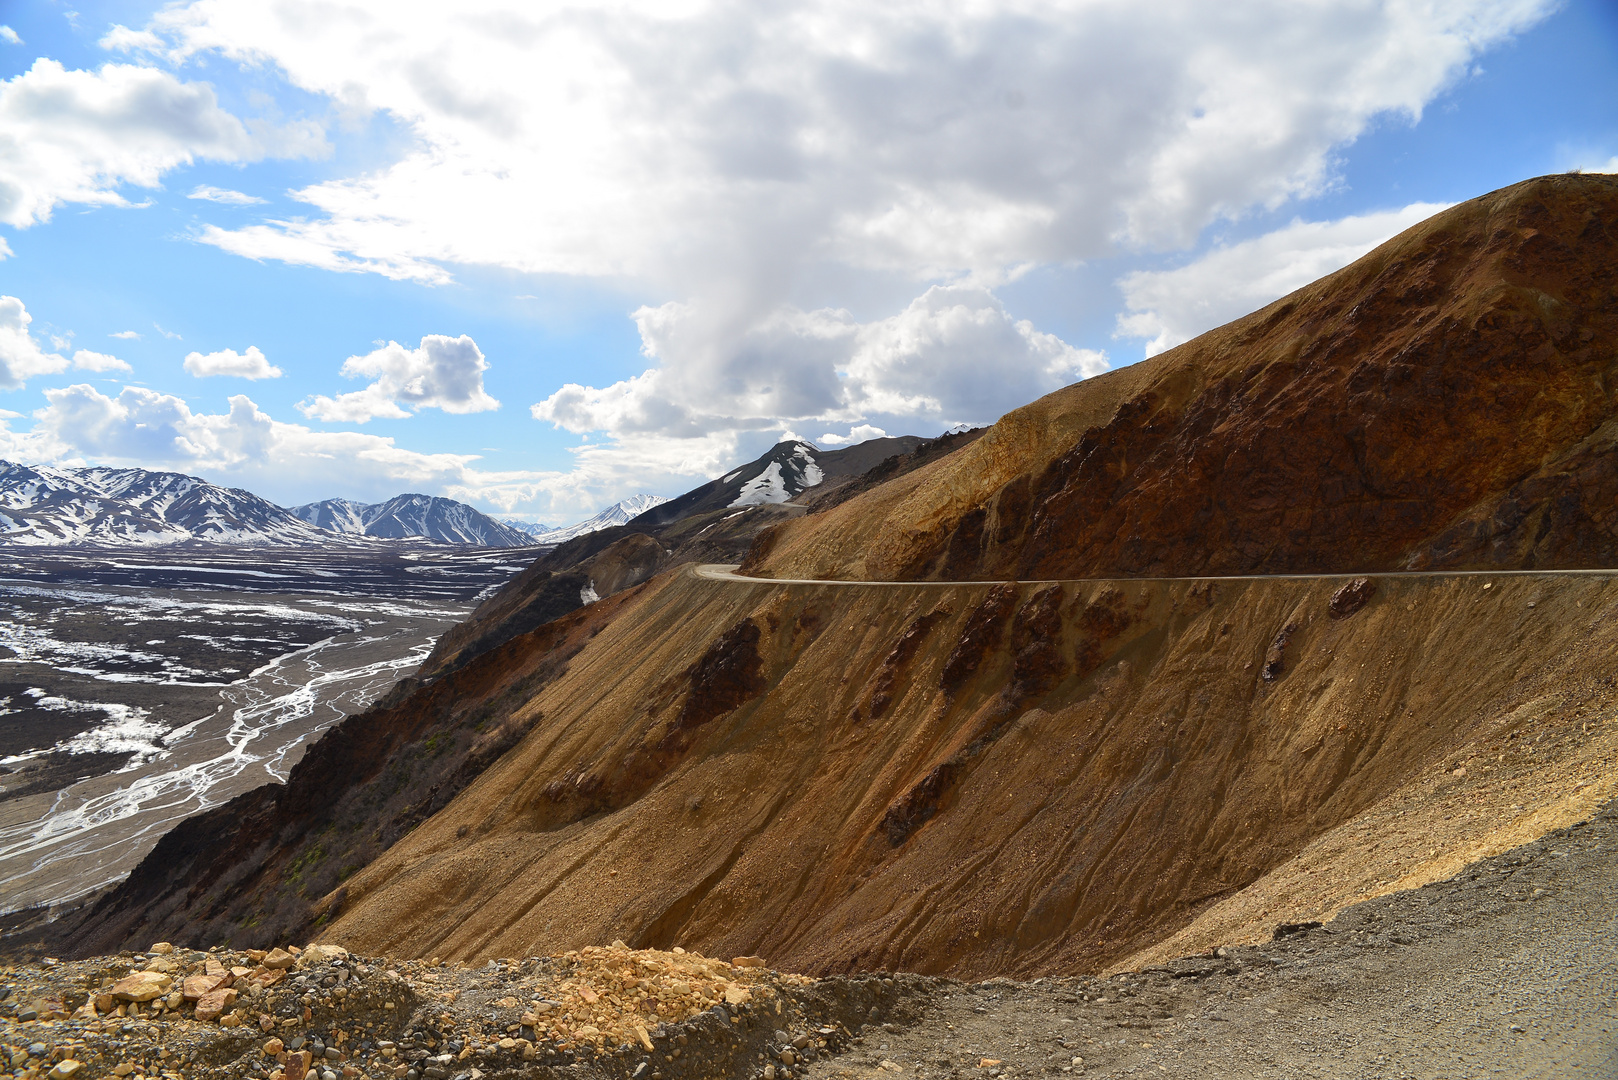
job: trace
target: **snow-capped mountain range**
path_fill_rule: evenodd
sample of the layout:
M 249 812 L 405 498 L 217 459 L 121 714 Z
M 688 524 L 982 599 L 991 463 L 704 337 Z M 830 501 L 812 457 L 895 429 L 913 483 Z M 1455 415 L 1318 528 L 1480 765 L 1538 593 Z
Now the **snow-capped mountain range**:
M 226 488 L 186 474 L 131 468 L 29 466 L 0 460 L 0 546 L 161 546 L 189 542 L 250 546 L 314 546 L 410 540 L 488 547 L 527 547 L 558 544 L 596 530 L 622 524 L 665 499 L 641 494 L 614 504 L 586 521 L 561 529 L 503 523 L 459 501 L 420 494 L 403 494 L 375 505 L 334 498 L 287 509 L 242 489 Z
M 604 529 L 624 524 L 652 508 L 669 502 L 668 498 L 646 494 L 639 494 L 618 502 L 589 518 L 574 525 L 533 534 L 541 544 L 559 544 Z
M 364 504 L 342 499 L 329 499 L 292 508 L 291 514 L 319 528 L 347 535 L 387 539 L 425 538 L 439 542 L 494 547 L 518 547 L 535 545 L 536 538 L 524 531 L 498 521 L 459 501 L 420 494 L 402 494 L 382 503 Z
M 244 490 L 220 487 L 183 474 L 135 469 L 34 467 L 0 461 L 0 542 L 31 546 L 76 545 L 158 546 L 188 541 L 244 545 L 322 544 L 333 536 L 297 518 L 291 512 Z

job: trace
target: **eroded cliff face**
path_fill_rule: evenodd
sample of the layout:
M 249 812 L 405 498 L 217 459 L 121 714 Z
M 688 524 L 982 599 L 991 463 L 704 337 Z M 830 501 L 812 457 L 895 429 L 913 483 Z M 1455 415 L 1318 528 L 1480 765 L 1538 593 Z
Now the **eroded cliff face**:
M 828 513 L 781 525 L 747 565 L 765 576 L 938 580 L 1365 571 L 1411 568 L 1598 567 L 1618 560 L 1618 411 L 1618 177 L 1556 176 L 1529 181 L 1453 208 L 1405 232 L 1352 265 L 1257 312 L 1140 365 L 1068 388 L 1004 418 L 981 441 L 900 485 L 873 490 Z
M 815 972 L 892 968 L 973 976 L 1099 969 L 1188 925 L 1207 908 L 1287 866 L 1322 839 L 1392 807 L 1429 805 L 1422 781 L 1469 761 L 1476 782 L 1519 793 L 1545 770 L 1590 761 L 1598 783 L 1536 796 L 1549 821 L 1611 789 L 1612 731 L 1584 726 L 1526 759 L 1497 760 L 1525 721 L 1518 707 L 1556 693 L 1556 718 L 1604 706 L 1618 588 L 1605 578 L 1429 578 L 854 587 L 740 584 L 699 579 L 687 568 L 656 579 L 517 715 L 537 717 L 527 737 L 444 810 L 351 880 L 328 939 L 375 953 L 479 959 L 544 953 L 604 940 L 769 957 L 772 965 Z M 1488 819 L 1437 825 L 1332 864 L 1341 899 L 1369 894 L 1448 855 L 1457 836 L 1479 845 L 1514 824 Z M 1227 934 L 1315 912 L 1295 898 L 1219 925 Z

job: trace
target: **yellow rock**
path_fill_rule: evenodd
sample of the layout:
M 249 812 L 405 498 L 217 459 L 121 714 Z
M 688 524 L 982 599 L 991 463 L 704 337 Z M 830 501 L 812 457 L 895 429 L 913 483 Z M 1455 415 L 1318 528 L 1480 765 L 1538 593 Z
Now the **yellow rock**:
M 171 943 L 165 942 L 159 942 L 154 944 L 149 948 L 148 952 L 154 954 L 165 955 L 170 954 L 174 951 L 174 947 Z
M 297 958 L 291 953 L 278 947 L 274 949 L 264 956 L 260 962 L 266 968 L 282 970 L 292 967 L 296 962 Z
M 144 971 L 134 973 L 116 982 L 109 992 L 115 997 L 124 1001 L 149 1002 L 168 993 L 173 981 L 168 975 L 160 972 Z

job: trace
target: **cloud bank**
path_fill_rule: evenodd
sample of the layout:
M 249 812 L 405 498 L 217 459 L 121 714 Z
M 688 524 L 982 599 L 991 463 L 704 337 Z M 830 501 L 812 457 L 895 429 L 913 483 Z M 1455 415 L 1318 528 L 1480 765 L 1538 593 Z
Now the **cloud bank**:
M 816 3 L 518 3 L 495 0 L 414 7 L 355 0 L 333 19 L 304 20 L 274 6 L 196 0 L 160 11 L 137 46 L 178 61 L 207 53 L 283 71 L 292 84 L 359 113 L 384 113 L 413 136 L 413 147 L 387 166 L 291 192 L 308 214 L 203 230 L 198 239 L 241 256 L 437 284 L 465 265 L 631 281 L 657 300 L 635 312 L 648 368 L 607 387 L 572 381 L 533 406 L 534 416 L 572 432 L 691 441 L 690 451 L 785 426 L 980 422 L 1106 363 L 1008 315 L 987 288 L 1026 267 L 1191 245 L 1207 225 L 1323 192 L 1335 182 L 1334 153 L 1384 116 L 1413 120 L 1482 53 L 1553 11 L 1554 0 L 1353 0 L 1308 6 L 1269 0 L 1234 7 L 1182 0 L 1127 5 L 1078 0 L 965 4 L 926 0 L 896 8 L 839 0 Z M 304 403 L 307 416 L 361 422 L 418 408 L 379 367 L 373 387 Z M 1131 329 L 1165 343 L 1197 321 L 1140 281 Z M 915 299 L 880 312 L 843 309 L 874 279 Z

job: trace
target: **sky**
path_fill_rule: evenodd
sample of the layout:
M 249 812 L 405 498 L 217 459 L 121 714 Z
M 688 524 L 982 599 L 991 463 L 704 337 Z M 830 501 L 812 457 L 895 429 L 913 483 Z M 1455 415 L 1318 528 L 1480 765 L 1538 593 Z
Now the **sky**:
M 874 437 L 979 425 L 1060 386 L 1155 355 L 1334 270 L 1443 207 L 1537 175 L 1574 169 L 1618 171 L 1618 4 L 1610 0 L 1014 0 L 792 3 L 344 0 L 0 0 L 0 457 L 32 464 L 115 464 L 186 471 L 290 505 L 335 496 L 374 502 L 408 490 L 450 496 L 505 518 L 565 525 L 635 492 L 674 496 L 793 436 L 829 449 Z

